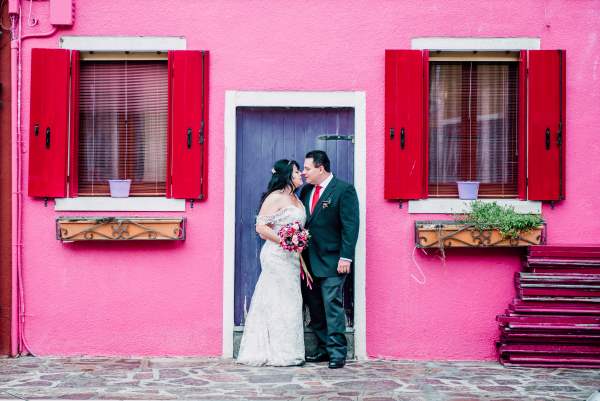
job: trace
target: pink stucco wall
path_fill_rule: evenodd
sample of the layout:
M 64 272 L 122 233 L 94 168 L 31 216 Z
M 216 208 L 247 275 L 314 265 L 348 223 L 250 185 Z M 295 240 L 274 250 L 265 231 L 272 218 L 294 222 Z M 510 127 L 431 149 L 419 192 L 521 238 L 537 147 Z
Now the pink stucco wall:
M 57 47 L 59 35 L 142 35 L 185 36 L 189 49 L 203 49 L 211 51 L 209 200 L 182 214 L 188 218 L 188 239 L 183 243 L 137 244 L 63 244 L 55 239 L 54 218 L 63 214 L 26 197 L 24 215 L 24 266 L 27 343 L 35 354 L 220 355 L 222 343 L 223 203 L 224 151 L 223 126 L 225 90 L 361 90 L 367 94 L 367 149 L 366 260 L 367 355 L 413 359 L 494 359 L 494 340 L 499 336 L 494 315 L 501 313 L 514 296 L 513 275 L 520 267 L 517 251 L 461 251 L 449 253 L 444 265 L 437 257 L 414 254 L 427 279 L 422 286 L 410 277 L 418 274 L 413 259 L 413 220 L 439 216 L 407 215 L 407 208 L 383 201 L 384 48 L 410 48 L 410 39 L 423 36 L 540 37 L 543 49 L 567 49 L 567 199 L 553 210 L 544 206 L 549 242 L 594 242 L 600 235 L 598 220 L 600 171 L 600 142 L 597 138 L 597 123 L 600 119 L 600 3 L 596 1 L 541 1 L 537 0 L 469 1 L 460 0 L 402 1 L 190 1 L 176 0 L 114 1 L 75 0 L 77 11 L 73 28 L 61 30 L 51 38 L 25 41 L 23 73 L 23 122 L 28 125 L 30 47 Z M 47 31 L 48 2 L 33 2 L 33 14 L 41 19 L 41 27 L 25 31 Z M 164 213 L 131 213 L 137 215 L 168 215 Z

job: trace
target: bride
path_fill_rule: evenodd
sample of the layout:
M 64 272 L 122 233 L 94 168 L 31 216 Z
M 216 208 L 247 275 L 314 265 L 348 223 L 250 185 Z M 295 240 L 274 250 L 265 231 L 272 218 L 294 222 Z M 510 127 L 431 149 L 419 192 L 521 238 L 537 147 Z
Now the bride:
M 260 259 L 262 270 L 254 291 L 246 321 L 237 362 L 255 366 L 286 366 L 303 365 L 305 355 L 299 256 L 296 252 L 288 252 L 279 246 L 278 230 L 284 225 L 298 220 L 303 225 L 306 219 L 305 208 L 293 191 L 303 184 L 299 166 L 296 161 L 283 159 L 276 162 L 271 170 L 272 174 L 267 191 L 262 197 L 260 209 L 256 221 L 256 232 L 266 241 L 261 250 Z

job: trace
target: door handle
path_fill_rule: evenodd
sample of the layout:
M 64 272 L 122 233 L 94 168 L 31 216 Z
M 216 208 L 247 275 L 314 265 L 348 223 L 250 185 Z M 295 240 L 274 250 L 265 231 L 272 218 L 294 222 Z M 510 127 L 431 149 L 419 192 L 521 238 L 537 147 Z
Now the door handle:
M 394 128 L 390 128 L 390 140 L 393 140 L 394 138 Z
M 46 148 L 50 148 L 50 139 L 51 131 L 50 127 L 48 127 L 46 128 L 45 137 L 45 144 Z
M 34 129 L 34 135 L 37 137 L 39 134 L 39 124 L 35 124 Z
M 187 130 L 187 148 L 190 149 L 192 145 L 192 130 L 193 129 L 189 128 Z
M 551 140 L 550 135 L 551 137 L 550 129 L 548 128 L 546 128 L 545 135 L 545 145 L 547 150 L 551 149 L 550 148 L 550 142 Z
M 401 149 L 404 149 L 405 145 L 405 129 L 403 128 L 401 128 L 400 137 L 400 143 Z

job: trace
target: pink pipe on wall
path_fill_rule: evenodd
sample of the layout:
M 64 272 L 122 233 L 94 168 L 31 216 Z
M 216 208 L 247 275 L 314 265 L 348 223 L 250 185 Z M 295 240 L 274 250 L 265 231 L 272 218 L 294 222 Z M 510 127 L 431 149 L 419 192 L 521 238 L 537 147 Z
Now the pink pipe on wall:
M 44 33 L 34 34 L 24 35 L 24 36 L 20 38 L 20 42 L 21 42 L 26 39 L 31 38 L 35 38 L 51 36 L 58 30 L 56 29 L 58 28 L 54 27 L 49 31 Z
M 13 177 L 11 186 L 13 195 L 12 208 L 12 219 L 15 224 L 12 225 L 12 270 L 11 335 L 11 356 L 15 356 L 19 354 L 20 337 L 19 333 L 20 327 L 18 316 L 18 303 L 19 301 L 17 279 L 18 273 L 18 265 L 20 261 L 21 251 L 20 237 L 19 233 L 22 229 L 17 223 L 17 218 L 20 214 L 21 206 L 21 195 L 19 191 L 17 182 L 20 175 L 20 168 L 18 160 L 22 149 L 18 144 L 18 141 L 12 141 L 11 153 L 12 151 L 12 165 Z M 18 125 L 17 121 L 18 111 L 18 99 L 16 87 L 18 89 L 18 40 L 16 31 L 17 15 L 10 14 L 11 26 L 11 131 L 12 135 L 18 135 Z M 17 0 L 10 0 L 10 3 L 17 3 Z M 15 9 L 9 4 L 9 10 Z M 14 178 L 16 173 L 17 179 Z
M 22 36 L 22 16 L 20 0 L 9 0 L 9 10 L 11 23 L 11 130 L 16 139 L 13 143 L 12 148 L 13 161 L 12 159 L 13 175 L 12 186 L 13 194 L 12 213 L 13 223 L 12 282 L 12 303 L 11 334 L 11 355 L 16 356 L 21 354 L 25 351 L 33 355 L 31 350 L 27 343 L 24 331 L 26 311 L 25 306 L 25 296 L 23 274 L 23 167 L 24 142 L 21 124 L 22 43 L 26 39 L 52 36 L 58 29 L 53 26 L 49 32 L 26 35 Z M 17 17 L 19 31 L 17 34 Z

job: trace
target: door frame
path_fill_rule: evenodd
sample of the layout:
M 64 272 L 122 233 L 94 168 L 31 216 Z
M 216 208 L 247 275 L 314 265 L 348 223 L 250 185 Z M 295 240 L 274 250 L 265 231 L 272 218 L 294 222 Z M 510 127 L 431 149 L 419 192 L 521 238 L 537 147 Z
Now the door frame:
M 224 357 L 233 357 L 234 309 L 235 246 L 236 174 L 236 107 L 308 107 L 312 108 L 349 107 L 354 109 L 355 142 L 354 161 L 354 183 L 359 201 L 360 226 L 354 264 L 355 268 L 354 297 L 354 339 L 355 355 L 357 359 L 366 359 L 366 301 L 365 297 L 366 237 L 365 233 L 366 213 L 366 94 L 362 91 L 343 91 L 321 92 L 295 91 L 238 91 L 230 90 L 225 92 L 224 130 L 224 256 L 223 291 L 223 340 L 222 352 Z

